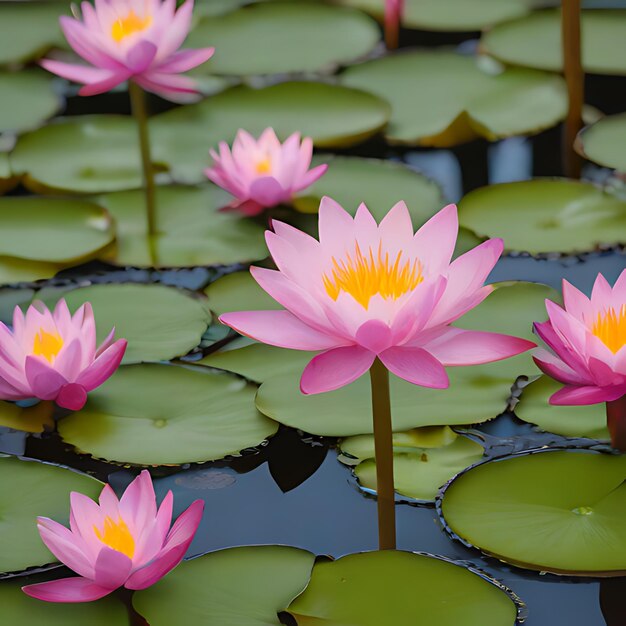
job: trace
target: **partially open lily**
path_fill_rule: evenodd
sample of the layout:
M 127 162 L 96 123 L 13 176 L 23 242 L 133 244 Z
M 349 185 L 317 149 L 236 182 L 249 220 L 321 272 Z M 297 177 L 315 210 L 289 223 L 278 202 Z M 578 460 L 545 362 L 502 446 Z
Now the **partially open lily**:
M 219 154 L 214 150 L 209 151 L 215 163 L 205 171 L 207 177 L 213 182 L 226 190 L 235 197 L 235 201 L 228 207 L 249 216 L 257 215 L 266 209 L 284 202 L 290 202 L 295 194 L 309 186 L 326 173 L 327 165 L 323 164 L 310 169 L 313 147 L 311 138 L 300 139 L 300 133 L 293 133 L 282 145 L 272 128 L 267 128 L 256 141 L 246 130 L 239 130 L 231 150 L 226 142 L 221 142 L 219 146 Z
M 105 596 L 121 586 L 134 590 L 144 589 L 154 584 L 180 563 L 193 539 L 202 518 L 205 502 L 196 499 L 171 527 L 173 495 L 169 490 L 158 510 L 150 473 L 145 469 L 129 486 L 119 501 L 109 484 L 105 486 L 99 498 L 99 505 L 85 495 L 75 492 L 71 494 L 70 529 L 50 519 L 38 517 L 38 527 L 42 540 L 56 557 L 80 576 L 22 587 L 27 595 L 44 601 L 69 603 L 93 601 Z
M 86 96 L 105 92 L 130 79 L 144 89 L 174 101 L 194 99 L 198 93 L 196 82 L 190 78 L 181 74 L 207 61 L 215 51 L 211 47 L 178 51 L 190 31 L 194 0 L 188 0 L 176 11 L 176 0 L 96 0 L 94 5 L 86 1 L 81 3 L 82 18 L 60 17 L 61 27 L 69 44 L 89 65 L 73 64 L 47 58 L 40 63 L 44 68 L 67 79 L 84 84 L 79 93 Z
M 7 400 L 21 400 L 35 397 L 44 400 L 54 400 L 59 406 L 72 410 L 79 410 L 84 406 L 88 392 L 104 383 L 118 368 L 126 350 L 127 343 L 125 339 L 114 340 L 114 328 L 99 348 L 96 347 L 96 327 L 92 308 L 89 303 L 82 305 L 72 317 L 64 299 L 60 299 L 52 313 L 41 301 L 30 306 L 25 315 L 18 306 L 14 310 L 12 331 L 0 322 L 0 398 Z
M 547 299 L 546 304 L 549 320 L 533 325 L 537 334 L 551 350 L 537 349 L 534 355 L 535 362 L 546 374 L 563 383 L 564 387 L 551 396 L 550 403 L 557 405 L 585 405 L 606 402 L 613 446 L 626 452 L 626 271 L 625 269 L 612 287 L 601 273 L 597 275 L 590 299 L 568 282 L 563 280 L 564 308 Z

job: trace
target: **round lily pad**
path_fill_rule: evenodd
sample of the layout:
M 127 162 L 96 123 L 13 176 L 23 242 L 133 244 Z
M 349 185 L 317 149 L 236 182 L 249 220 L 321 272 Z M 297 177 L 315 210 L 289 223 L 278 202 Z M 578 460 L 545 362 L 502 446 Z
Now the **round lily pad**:
M 136 124 L 130 116 L 88 115 L 76 117 L 58 119 L 44 127 L 21 136 L 10 156 L 13 173 L 24 175 L 23 181 L 26 186 L 35 191 L 95 193 L 115 191 L 141 187 L 142 180 Z M 58 157 L 61 150 L 64 158 Z
M 386 550 L 382 551 L 348 555 L 335 561 L 320 561 L 316 563 L 308 587 L 289 607 L 289 612 L 296 618 L 298 626 L 312 626 L 322 624 L 326 626 L 380 626 L 384 624 L 401 624 L 452 626 L 514 626 L 517 618 L 517 607 L 510 596 L 489 580 L 465 568 L 440 558 L 407 552 Z
M 57 112 L 61 105 L 61 98 L 55 94 L 53 87 L 53 79 L 47 74 L 39 70 L 23 70 L 19 72 L 0 72 L 0 101 L 2 102 L 3 112 L 0 118 L 0 132 L 20 132 L 38 126 Z M 0 20 L 2 16 L 0 11 Z
M 30 282 L 53 277 L 62 269 L 68 266 L 64 265 L 7 257 L 0 257 L 0 285 L 5 285 L 22 282 Z
M 8 154 L 0 151 L 0 194 L 10 190 L 18 183 L 19 177 L 13 175 L 10 168 L 10 163 Z
M 198 345 L 209 323 L 210 315 L 203 301 L 189 296 L 183 291 L 168 286 L 126 283 L 94 285 L 61 293 L 53 298 L 38 296 L 51 304 L 63 296 L 72 312 L 87 301 L 92 304 L 96 321 L 98 341 L 103 341 L 114 326 L 116 330 L 116 337 L 127 339 L 128 344 L 123 363 L 166 360 L 185 354 Z
M 485 34 L 481 41 L 482 49 L 505 63 L 553 71 L 562 71 L 561 20 L 559 10 L 548 10 L 534 13 L 525 17 L 500 24 Z M 591 10 L 581 12 L 581 23 L 583 66 L 587 73 L 626 75 L 626 39 L 624 35 L 626 27 L 626 10 Z
M 420 429 L 403 433 L 394 433 L 394 476 L 395 490 L 398 494 L 423 502 L 434 501 L 440 487 L 458 473 L 482 458 L 484 450 L 481 445 L 463 436 L 459 436 L 447 427 L 437 428 L 427 428 L 431 437 L 420 437 Z M 354 472 L 362 487 L 376 492 L 377 486 L 375 452 L 373 435 L 361 435 L 343 440 L 340 444 L 342 455 L 350 454 L 349 464 L 355 465 Z M 436 439 L 440 440 L 439 446 L 429 444 L 436 443 Z M 440 431 L 438 438 L 432 431 Z M 420 445 L 425 438 L 428 445 Z M 344 455 L 339 458 L 344 461 Z
M 626 456 L 611 455 L 581 451 L 550 451 L 502 459 L 480 465 L 458 476 L 445 490 L 441 506 L 443 516 L 451 531 L 467 542 L 500 559 L 524 568 L 563 574 L 605 576 L 622 575 L 626 572 L 626 529 L 623 522 L 626 511 Z
M 22 592 L 21 587 L 25 584 L 32 584 L 43 581 L 29 577 L 29 580 L 7 581 L 0 583 L 0 602 L 2 606 L 2 614 L 4 622 L 11 625 L 26 624 L 33 626 L 103 626 L 129 626 L 128 612 L 125 606 L 113 595 L 94 602 L 70 604 L 43 602 L 28 596 Z
M 535 254 L 551 252 L 571 253 L 591 250 L 602 244 L 615 244 L 624 241 L 626 229 L 626 203 L 591 184 L 577 181 L 538 179 L 530 181 L 507 183 L 480 188 L 466 195 L 459 204 L 459 218 L 462 225 L 472 230 L 480 236 L 503 238 L 507 249 L 528 252 Z
M 248 270 L 227 274 L 211 284 L 205 289 L 210 309 L 217 315 L 235 311 L 262 310 L 276 310 L 284 308 L 263 290 L 254 279 Z
M 200 21 L 200 19 L 206 16 L 217 16 L 234 10 L 247 3 L 247 0 L 196 0 L 194 7 L 194 18 L 196 18 L 196 23 Z M 202 46 L 206 45 L 204 42 Z
M 0 255 L 37 261 L 44 261 L 58 263 L 72 263 L 93 258 L 103 251 L 114 240 L 114 229 L 109 215 L 99 206 L 93 203 L 81 200 L 33 197 L 0 197 Z
M 208 42 L 217 49 L 216 55 L 203 67 L 214 74 L 239 76 L 305 72 L 331 71 L 369 53 L 380 41 L 380 32 L 377 24 L 362 12 L 343 7 L 334 7 L 316 3 L 300 2 L 257 4 L 224 14 L 205 18 L 200 21 L 189 36 L 186 46 L 195 47 L 206 46 Z
M 69 13 L 70 5 L 64 2 L 43 2 L 0 2 L 0 65 L 6 65 L 10 63 L 28 61 L 42 56 L 50 47 L 64 45 L 64 39 L 59 24 L 59 16 Z
M 565 83 L 560 76 L 527 69 L 498 67 L 489 71 L 483 69 L 476 58 L 444 50 L 426 51 L 421 50 L 396 54 L 348 68 L 342 76 L 342 84 L 366 90 L 387 99 L 392 106 L 392 116 L 386 132 L 387 141 L 397 144 L 449 147 L 481 136 L 492 141 L 510 136 L 536 133 L 553 126 L 565 117 L 568 104 Z
M 59 432 L 64 440 L 82 452 L 111 461 L 141 465 L 176 465 L 220 459 L 258 445 L 276 432 L 278 425 L 258 413 L 254 406 L 255 389 L 239 379 L 223 374 L 213 374 L 207 370 L 161 364 L 144 364 L 120 368 L 104 385 L 89 394 L 88 402 L 83 410 L 62 419 L 58 425 Z
M 105 259 L 118 265 L 180 267 L 224 265 L 261 259 L 267 256 L 263 227 L 232 212 L 219 212 L 220 208 L 228 204 L 232 197 L 214 185 L 206 185 L 200 188 L 192 187 L 158 187 L 156 193 L 156 224 L 158 233 L 154 239 L 152 248 L 147 233 L 147 221 L 143 191 L 120 192 L 100 197 L 99 201 L 114 217 L 117 227 L 117 247 Z
M 37 516 L 49 517 L 63 524 L 67 524 L 69 517 L 69 497 L 71 491 L 77 491 L 96 499 L 102 488 L 102 483 L 88 476 L 64 468 L 37 462 L 29 462 L 10 457 L 0 457 L 0 509 L 2 513 L 0 524 L 0 572 L 14 572 L 32 567 L 37 567 L 52 563 L 55 559 L 42 542 L 38 532 L 36 520 Z
M 327 196 L 333 198 L 354 216 L 360 203 L 364 202 L 377 220 L 381 221 L 394 204 L 400 201 L 406 202 L 412 217 L 414 227 L 418 227 L 438 211 L 444 204 L 441 190 L 435 182 L 403 164 L 384 160 L 321 155 L 315 158 L 317 163 L 327 163 L 329 167 L 326 173 L 314 184 L 301 192 L 301 196 L 294 201 L 295 208 L 303 212 L 317 213 L 321 198 Z
M 405 9 L 402 26 L 406 28 L 435 31 L 477 31 L 494 24 L 526 14 L 529 10 L 532 0 L 405 0 Z M 383 6 L 379 0 L 341 0 L 342 4 L 357 7 L 382 19 L 384 15 Z
M 519 403 L 515 406 L 515 413 L 520 419 L 536 425 L 543 430 L 568 437 L 585 437 L 602 440 L 609 440 L 610 436 L 606 424 L 605 404 L 571 406 L 549 405 L 549 397 L 564 386 L 547 376 L 542 376 L 535 381 L 524 387 Z
M 255 546 L 226 549 L 184 562 L 165 578 L 146 590 L 135 593 L 133 599 L 134 608 L 149 621 L 151 626 L 192 626 L 200 624 L 218 624 L 222 626 L 279 626 L 278 613 L 286 609 L 289 603 L 307 586 L 315 558 L 311 553 L 296 548 L 283 546 Z
M 40 433 L 47 429 L 54 430 L 54 418 L 53 420 L 54 407 L 51 402 L 40 402 L 32 406 L 27 407 L 23 407 L 11 402 L 0 401 L 0 426 L 21 431 L 35 433 Z
M 394 431 L 401 431 L 422 426 L 446 425 L 479 423 L 494 418 L 506 409 L 512 384 L 528 365 L 523 354 L 508 360 L 484 365 L 448 368 L 450 387 L 444 391 L 415 386 L 390 374 L 392 414 Z M 373 433 L 369 378 L 365 375 L 349 385 L 334 391 L 315 395 L 304 395 L 300 392 L 299 383 L 302 370 L 267 379 L 258 390 L 256 401 L 258 410 L 277 421 L 312 434 L 328 436 L 347 436 Z
M 615 169 L 621 172 L 626 172 L 626 157 L 624 149 L 626 142 L 626 114 L 621 114 L 606 117 L 586 128 L 579 134 L 576 144 L 576 148 L 585 158 L 603 166 Z
M 166 164 L 175 180 L 186 183 L 195 183 L 206 180 L 202 170 L 210 164 L 208 149 L 221 141 L 232 142 L 238 130 L 242 127 L 257 137 L 266 127 L 273 127 L 282 139 L 296 131 L 313 138 L 316 147 L 349 147 L 371 137 L 384 127 L 391 113 L 387 102 L 369 93 L 336 85 L 313 82 L 286 82 L 260 89 L 241 86 L 230 89 L 196 104 L 179 108 L 155 116 L 151 122 L 155 161 Z
M 23 308 L 28 306 L 32 300 L 35 293 L 34 289 L 22 289 L 5 287 L 0 289 L 0 320 L 8 325 L 12 324 L 14 310 L 17 305 Z

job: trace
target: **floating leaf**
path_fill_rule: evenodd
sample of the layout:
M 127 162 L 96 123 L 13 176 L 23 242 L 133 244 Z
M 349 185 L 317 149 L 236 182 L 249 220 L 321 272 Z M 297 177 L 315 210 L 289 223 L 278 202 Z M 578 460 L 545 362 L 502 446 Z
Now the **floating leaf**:
M 511 597 L 489 580 L 465 568 L 439 558 L 407 552 L 388 550 L 349 555 L 334 561 L 320 561 L 316 563 L 308 587 L 289 607 L 289 612 L 296 618 L 298 626 L 380 626 L 384 624 L 416 624 L 448 626 L 512 626 L 516 623 L 517 609 Z
M 276 310 L 284 308 L 270 296 L 259 286 L 248 270 L 239 272 L 234 272 L 226 275 L 211 284 L 205 289 L 205 293 L 208 297 L 208 303 L 211 310 L 218 316 L 228 312 L 254 310 Z
M 219 52 L 203 67 L 208 71 L 215 74 L 240 76 L 305 72 L 330 71 L 368 54 L 379 42 L 380 32 L 375 22 L 361 12 L 346 8 L 308 2 L 281 3 L 258 4 L 217 16 L 212 16 L 201 20 L 190 34 L 186 45 L 192 48 L 206 46 L 208 41 Z
M 160 364 L 146 364 L 120 368 L 109 381 L 91 393 L 84 409 L 60 420 L 58 428 L 63 439 L 85 453 L 111 461 L 141 465 L 176 465 L 220 459 L 258 445 L 276 432 L 278 425 L 259 414 L 254 407 L 254 388 L 243 381 L 227 375 L 213 374 L 206 370 Z
M 481 41 L 481 46 L 484 51 L 506 63 L 541 69 L 562 72 L 561 16 L 559 11 L 550 10 L 537 12 L 522 18 L 500 24 L 485 34 Z M 626 75 L 626 39 L 624 35 L 626 27 L 626 10 L 598 10 L 596 11 L 582 11 L 581 18 L 583 65 L 586 72 L 602 74 Z
M 538 426 L 543 430 L 568 437 L 586 437 L 603 440 L 609 440 L 610 436 L 606 424 L 606 414 L 604 404 L 571 406 L 549 405 L 549 397 L 564 386 L 547 376 L 542 376 L 524 388 L 520 401 L 515 408 L 515 413 L 520 419 Z
M 51 402 L 40 402 L 32 406 L 26 407 L 18 406 L 16 403 L 0 401 L 0 426 L 26 432 L 35 433 L 40 433 L 47 429 L 54 430 L 54 420 L 53 418 L 54 408 Z
M 564 80 L 557 75 L 526 69 L 500 69 L 491 73 L 482 70 L 475 58 L 458 54 L 445 50 L 415 51 L 391 55 L 349 68 L 342 75 L 342 84 L 370 91 L 389 100 L 393 112 L 385 135 L 390 143 L 443 147 L 451 146 L 480 137 L 493 141 L 507 136 L 535 133 L 555 125 L 565 117 L 567 110 L 567 94 Z
M 11 325 L 12 323 L 14 310 L 17 305 L 23 308 L 28 306 L 32 300 L 35 293 L 34 289 L 21 289 L 6 287 L 0 289 L 0 320 L 6 324 Z
M 264 258 L 267 254 L 263 228 L 235 213 L 221 212 L 217 210 L 230 202 L 231 197 L 216 186 L 207 185 L 200 188 L 170 187 L 158 187 L 156 193 L 156 222 L 158 234 L 155 238 L 152 253 L 147 232 L 147 221 L 143 191 L 120 192 L 100 197 L 99 201 L 114 216 L 117 226 L 117 247 L 106 259 L 118 265 L 179 267 L 225 265 Z
M 2 513 L 0 540 L 0 572 L 13 572 L 54 562 L 55 559 L 42 542 L 37 530 L 36 517 L 42 515 L 53 519 L 67 525 L 69 513 L 69 497 L 71 491 L 77 491 L 96 499 L 103 485 L 89 476 L 72 471 L 68 469 L 47 464 L 23 461 L 12 457 L 0 457 L 0 509 Z M 5 610 L 3 603 L 3 616 Z
M 389 119 L 390 109 L 386 102 L 369 93 L 336 85 L 313 82 L 287 82 L 260 89 L 253 89 L 243 86 L 230 89 L 197 104 L 183 107 L 155 116 L 151 122 L 155 160 L 168 165 L 173 176 L 178 182 L 195 183 L 206 180 L 203 171 L 209 164 L 208 148 L 217 146 L 220 141 L 232 142 L 238 129 L 243 128 L 257 136 L 267 127 L 273 127 L 282 138 L 296 131 L 313 138 L 317 147 L 348 147 L 367 139 L 383 128 Z
M 2 115 L 0 119 L 0 132 L 17 132 L 36 127 L 57 112 L 61 105 L 61 100 L 55 93 L 53 89 L 53 79 L 47 74 L 38 70 L 23 70 L 19 72 L 0 72 L 0 102 L 2 102 Z M 0 20 L 2 16 L 0 11 Z
M 11 171 L 9 158 L 7 153 L 0 152 L 0 194 L 10 190 L 18 183 L 19 177 L 13 175 Z
M 75 311 L 83 303 L 88 302 L 92 304 L 96 321 L 98 341 L 103 341 L 114 326 L 117 336 L 129 340 L 123 363 L 166 360 L 183 355 L 199 344 L 209 322 L 210 314 L 202 301 L 191 297 L 181 290 L 166 286 L 128 283 L 95 285 L 47 296 L 41 293 L 38 297 L 51 304 L 61 297 L 65 298 L 71 311 Z
M 21 591 L 21 585 L 42 582 L 38 579 L 30 578 L 28 580 L 8 581 L 0 583 L 0 602 L 3 620 L 7 625 L 50 626 L 123 626 L 129 626 L 128 612 L 125 606 L 113 595 L 94 602 L 69 604 L 45 602 L 29 597 Z
M 577 149 L 585 158 L 603 166 L 612 168 L 622 172 L 626 172 L 626 157 L 624 149 L 626 142 L 626 114 L 621 114 L 606 117 L 586 128 L 579 135 L 576 145 Z
M 527 365 L 523 354 L 508 360 L 484 365 L 449 368 L 450 386 L 446 391 L 419 387 L 391 375 L 391 397 L 394 431 L 401 431 L 422 426 L 465 424 L 479 423 L 493 418 L 506 409 L 512 383 Z M 373 433 L 369 380 L 367 376 L 363 376 L 353 383 L 338 390 L 316 395 L 303 395 L 298 387 L 302 371 L 292 371 L 287 374 L 271 377 L 262 384 L 257 395 L 256 403 L 259 410 L 273 419 L 289 426 L 314 434 L 328 436 L 346 436 Z
M 394 433 L 393 441 L 394 449 L 394 475 L 395 491 L 401 495 L 421 501 L 433 501 L 441 487 L 456 474 L 481 459 L 484 453 L 483 446 L 463 436 L 458 436 L 448 426 L 439 428 L 435 427 L 427 427 L 402 433 Z M 355 466 L 354 472 L 362 487 L 376 491 L 377 486 L 374 435 L 361 435 L 344 439 L 339 446 L 343 455 L 349 454 L 351 458 L 340 456 L 340 460 Z
M 626 511 L 626 456 L 611 455 L 581 451 L 550 451 L 492 461 L 478 466 L 457 477 L 446 489 L 441 506 L 443 515 L 451 530 L 467 542 L 494 556 L 517 566 L 535 570 L 577 575 L 623 575 L 626 570 L 626 528 L 623 522 Z

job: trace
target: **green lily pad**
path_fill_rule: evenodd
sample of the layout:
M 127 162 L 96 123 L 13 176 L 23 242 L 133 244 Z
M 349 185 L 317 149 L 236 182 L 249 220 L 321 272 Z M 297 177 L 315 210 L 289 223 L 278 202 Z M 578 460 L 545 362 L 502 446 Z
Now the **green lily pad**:
M 215 624 L 221 626 L 280 626 L 277 614 L 287 608 L 288 604 L 307 586 L 313 565 L 314 557 L 311 553 L 296 548 L 283 546 L 256 546 L 232 548 L 211 553 L 183 563 L 170 574 L 149 589 L 135 593 L 133 599 L 134 608 L 149 621 L 151 626 L 196 626 L 200 624 Z
M 11 402 L 0 401 L 0 426 L 16 430 L 33 433 L 40 433 L 47 429 L 52 431 L 55 425 L 53 417 L 54 408 L 51 402 L 41 402 L 29 407 L 21 407 Z
M 366 55 L 377 45 L 380 39 L 380 32 L 376 23 L 360 11 L 310 2 L 255 4 L 223 15 L 208 17 L 200 21 L 188 38 L 187 45 L 193 48 L 206 46 L 208 42 L 216 48 L 216 54 L 204 67 L 206 71 L 217 74 L 242 76 L 285 73 L 330 71 Z
M 98 205 L 81 200 L 32 197 L 0 197 L 0 255 L 36 261 L 44 261 L 62 264 L 68 264 L 91 259 L 95 257 L 111 244 L 114 238 L 114 232 L 110 216 Z
M 0 285 L 6 285 L 23 282 L 30 282 L 50 278 L 56 275 L 61 270 L 68 266 L 63 265 L 6 257 L 0 257 Z
M 477 31 L 499 22 L 527 14 L 532 4 L 530 0 L 406 0 L 404 16 L 402 22 L 403 28 L 410 28 L 433 31 Z M 384 15 L 383 6 L 379 0 L 341 0 L 341 3 L 364 10 L 381 19 Z
M 29 578 L 28 580 L 8 581 L 0 583 L 0 602 L 2 606 L 2 614 L 6 624 L 16 625 L 23 624 L 30 626 L 97 626 L 129 626 L 129 621 L 127 609 L 116 597 L 110 596 L 94 602 L 71 604 L 53 603 L 43 602 L 28 596 L 21 591 L 21 586 L 43 581 Z
M 196 23 L 206 16 L 216 16 L 233 11 L 246 4 L 247 0 L 197 0 L 194 5 L 194 16 Z M 201 45 L 205 46 L 206 42 Z
M 167 164 L 173 177 L 179 182 L 194 183 L 205 180 L 203 169 L 209 165 L 208 149 L 221 141 L 232 142 L 238 129 L 243 128 L 258 136 L 266 127 L 273 127 L 282 139 L 296 131 L 313 138 L 316 146 L 322 148 L 349 147 L 367 139 L 382 129 L 389 119 L 390 111 L 388 103 L 369 93 L 336 85 L 313 82 L 287 82 L 260 89 L 241 86 L 230 89 L 197 104 L 186 106 L 157 115 L 151 120 L 155 160 Z
M 180 267 L 224 265 L 260 259 L 267 256 L 263 227 L 232 212 L 227 213 L 217 210 L 229 203 L 232 197 L 214 185 L 206 185 L 200 188 L 158 187 L 156 193 L 156 222 L 158 234 L 155 238 L 152 253 L 148 236 L 144 196 L 142 191 L 120 192 L 100 197 L 99 201 L 114 217 L 117 227 L 117 247 L 105 259 L 118 265 Z
M 385 160 L 321 155 L 315 158 L 317 163 L 328 163 L 329 167 L 326 173 L 313 185 L 301 192 L 301 196 L 294 201 L 295 208 L 305 213 L 317 213 L 322 196 L 329 196 L 335 200 L 354 216 L 361 201 L 365 203 L 379 222 L 397 202 L 404 200 L 407 204 L 416 228 L 437 212 L 444 204 L 441 190 L 435 182 L 405 165 Z
M 505 69 L 499 67 L 489 73 L 483 70 L 475 58 L 461 55 L 445 50 L 414 51 L 392 55 L 349 68 L 342 76 L 342 84 L 370 91 L 388 100 L 392 106 L 392 116 L 386 132 L 387 141 L 396 144 L 448 147 L 482 136 L 491 141 L 514 135 L 536 133 L 555 125 L 565 117 L 568 104 L 565 83 L 560 76 L 527 69 Z
M 485 237 L 502 237 L 508 250 L 526 251 L 532 254 L 552 252 L 571 253 L 591 250 L 602 244 L 615 244 L 626 240 L 626 203 L 591 184 L 572 180 L 559 180 L 537 179 L 530 181 L 507 183 L 480 188 L 466 195 L 459 204 L 459 218 L 462 225 Z
M 51 304 L 61 297 L 65 298 L 70 310 L 74 311 L 85 302 L 90 302 L 93 306 L 96 323 L 98 341 L 103 341 L 112 328 L 116 328 L 116 337 L 128 339 L 128 345 L 123 362 L 127 364 L 148 361 L 168 360 L 185 354 L 200 344 L 201 339 L 209 323 L 210 315 L 202 300 L 191 297 L 181 290 L 161 285 L 128 283 L 95 285 L 63 292 L 51 298 L 39 293 L 38 297 Z
M 449 427 L 433 428 L 426 427 L 426 437 L 421 437 L 420 428 L 406 433 L 395 433 L 393 441 L 394 447 L 394 475 L 395 491 L 400 495 L 424 502 L 434 501 L 440 487 L 457 474 L 482 458 L 484 450 L 481 445 L 465 437 L 456 435 Z M 339 458 L 343 461 L 349 453 L 348 464 L 355 465 L 354 472 L 362 487 L 375 491 L 377 487 L 376 466 L 373 435 L 362 435 L 344 439 L 340 445 L 342 454 Z M 426 439 L 425 446 L 420 439 Z M 437 447 L 437 438 L 440 442 Z
M 576 148 L 585 158 L 603 166 L 615 169 L 621 172 L 626 172 L 626 157 L 624 149 L 626 142 L 626 114 L 620 114 L 606 117 L 581 131 L 577 139 Z
M 500 24 L 485 34 L 481 41 L 482 49 L 491 55 L 506 63 L 534 68 L 561 72 L 562 66 L 561 20 L 559 11 L 550 10 L 537 12 L 522 18 Z M 624 35 L 626 27 L 626 10 L 591 10 L 581 12 L 581 22 L 583 65 L 586 72 L 601 74 L 626 75 L 626 39 Z
M 276 310 L 284 308 L 263 290 L 253 278 L 248 270 L 244 271 L 229 273 L 211 284 L 205 289 L 210 309 L 218 316 L 228 312 L 255 310 Z
M 213 374 L 207 370 L 161 364 L 145 364 L 120 368 L 109 381 L 91 393 L 84 409 L 60 420 L 58 429 L 64 441 L 95 457 L 117 462 L 138 465 L 176 465 L 220 459 L 228 455 L 234 455 L 247 448 L 257 446 L 276 432 L 278 425 L 259 414 L 254 407 L 254 388 L 241 380 L 224 374 Z
M 12 189 L 19 181 L 19 177 L 12 174 L 10 167 L 10 163 L 8 154 L 0 151 L 0 194 L 4 193 Z
M 53 79 L 47 74 L 39 70 L 23 70 L 19 72 L 0 72 L 0 100 L 2 104 L 2 115 L 0 119 L 0 132 L 20 132 L 38 126 L 57 112 L 61 106 L 61 98 L 55 94 L 53 87 Z M 0 11 L 0 20 L 2 16 Z
M 21 289 L 5 287 L 0 289 L 0 321 L 8 325 L 12 324 L 14 310 L 17 305 L 23 308 L 28 306 L 31 302 L 35 293 L 34 289 Z
M 51 47 L 64 45 L 64 38 L 59 25 L 59 15 L 69 14 L 69 2 L 0 2 L 0 65 L 6 65 L 10 63 L 29 61 L 40 57 Z
M 349 555 L 334 561 L 321 561 L 316 563 L 308 587 L 289 607 L 289 611 L 296 619 L 299 626 L 380 626 L 384 624 L 411 624 L 417 626 L 514 626 L 518 610 L 510 596 L 488 580 L 465 568 L 439 558 L 406 552 L 388 550 Z
M 394 431 L 401 431 L 423 426 L 466 424 L 480 423 L 495 417 L 506 410 L 512 384 L 528 365 L 523 355 L 504 361 L 469 367 L 457 367 L 449 368 L 450 387 L 444 391 L 415 386 L 390 374 L 392 414 Z M 264 382 L 259 389 L 256 400 L 257 408 L 264 414 L 281 423 L 317 435 L 342 437 L 373 432 L 369 379 L 366 375 L 338 390 L 316 395 L 303 395 L 298 387 L 302 371 L 293 371 L 284 375 L 272 377 Z
M 38 462 L 27 462 L 11 457 L 0 457 L 0 508 L 2 512 L 0 540 L 0 572 L 14 572 L 32 567 L 37 567 L 52 563 L 55 559 L 42 542 L 37 529 L 36 516 L 46 516 L 66 525 L 69 518 L 69 497 L 71 491 L 77 491 L 96 499 L 103 486 L 100 482 L 86 475 L 75 472 L 68 469 Z
M 450 529 L 465 541 L 502 560 L 529 569 L 576 575 L 623 575 L 626 570 L 626 529 L 623 522 L 626 511 L 626 456 L 610 455 L 580 451 L 551 451 L 502 459 L 477 466 L 456 478 L 446 489 L 441 506 L 444 518 Z
M 610 436 L 606 424 L 606 414 L 604 404 L 573 406 L 565 406 L 549 405 L 549 397 L 560 389 L 563 385 L 547 376 L 542 376 L 524 388 L 520 401 L 515 408 L 515 413 L 520 419 L 536 425 L 543 430 L 568 437 L 585 437 L 602 440 L 609 440 Z

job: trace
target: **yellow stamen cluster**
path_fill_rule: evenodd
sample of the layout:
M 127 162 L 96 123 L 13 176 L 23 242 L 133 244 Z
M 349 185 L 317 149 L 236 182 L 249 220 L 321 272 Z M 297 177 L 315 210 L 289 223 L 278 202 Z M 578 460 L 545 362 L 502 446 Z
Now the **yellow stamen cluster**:
M 256 164 L 256 170 L 257 174 L 269 174 L 271 171 L 271 162 L 269 157 L 267 157 L 261 161 Z
M 614 353 L 618 352 L 626 343 L 626 304 L 621 306 L 618 312 L 612 307 L 602 313 L 599 313 L 591 331 L 598 338 Z
M 347 254 L 342 261 L 332 257 L 333 268 L 330 275 L 326 274 L 322 277 L 327 294 L 336 301 L 341 291 L 348 293 L 367 310 L 371 298 L 377 294 L 386 299 L 397 299 L 416 288 L 423 280 L 422 265 L 417 259 L 412 262 L 403 258 L 400 250 L 392 262 L 387 252 L 383 254 L 381 244 L 375 254 L 371 247 L 367 253 L 363 254 L 357 242 L 354 255 Z
M 60 351 L 64 344 L 62 337 L 57 333 L 52 334 L 47 332 L 42 327 L 34 338 L 33 351 L 33 355 L 38 356 L 42 356 L 51 363 Z
M 96 526 L 93 527 L 97 538 L 110 548 L 124 554 L 132 559 L 135 551 L 135 542 L 133 537 L 124 520 L 120 517 L 116 523 L 111 517 L 107 516 L 104 521 L 104 525 L 102 531 Z
M 119 18 L 113 23 L 111 33 L 112 38 L 118 43 L 127 37 L 138 32 L 140 32 L 149 27 L 152 22 L 152 17 L 148 16 L 141 18 L 132 10 L 123 18 Z

